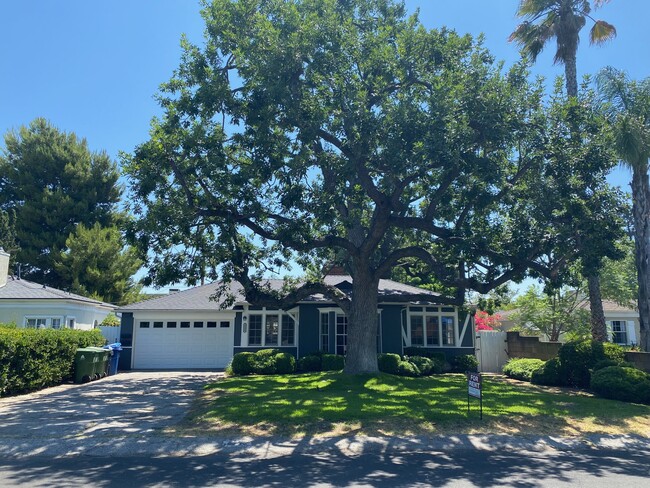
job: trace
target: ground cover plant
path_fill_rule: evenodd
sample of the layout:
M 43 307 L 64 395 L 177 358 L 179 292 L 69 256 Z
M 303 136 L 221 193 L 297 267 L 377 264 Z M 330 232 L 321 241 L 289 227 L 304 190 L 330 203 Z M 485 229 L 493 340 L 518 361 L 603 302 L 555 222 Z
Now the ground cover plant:
M 478 403 L 473 401 L 471 415 L 467 416 L 467 383 L 464 374 L 454 374 L 412 378 L 386 374 L 372 375 L 344 375 L 335 371 L 291 375 L 232 377 L 207 385 L 203 396 L 182 428 L 188 431 L 212 432 L 218 435 L 332 435 L 350 433 L 422 435 L 435 434 L 492 432 L 509 433 L 578 435 L 592 432 L 611 433 L 633 433 L 648 436 L 650 432 L 650 406 L 626 404 L 596 397 L 580 391 L 515 384 L 502 377 L 484 377 L 483 422 L 478 419 Z

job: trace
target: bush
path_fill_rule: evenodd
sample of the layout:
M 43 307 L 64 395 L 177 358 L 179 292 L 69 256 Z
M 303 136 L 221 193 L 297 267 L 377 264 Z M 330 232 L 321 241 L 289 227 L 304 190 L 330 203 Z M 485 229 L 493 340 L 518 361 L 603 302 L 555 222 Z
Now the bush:
M 474 355 L 461 355 L 453 358 L 451 362 L 452 370 L 454 372 L 463 373 L 468 371 L 475 372 L 478 370 L 478 361 Z
M 256 372 L 256 366 L 255 353 L 251 352 L 242 352 L 234 354 L 230 367 L 232 374 L 237 375 L 247 375 L 252 374 Z
M 72 378 L 74 371 L 74 360 L 77 347 L 102 346 L 106 341 L 99 330 L 92 330 L 88 331 L 67 329 L 56 330 L 50 329 L 18 329 L 1 327 L 0 332 L 0 396 L 4 396 L 32 391 L 59 384 Z
M 296 362 L 295 358 L 292 354 L 285 352 L 281 352 L 274 356 L 275 364 L 275 370 L 276 374 L 290 374 L 296 372 Z
M 561 384 L 560 371 L 560 363 L 559 358 L 556 357 L 549 360 L 541 367 L 532 372 L 531 377 L 531 382 L 534 384 L 550 386 L 557 386 Z
M 107 326 L 116 327 L 120 326 L 120 319 L 114 314 L 116 313 L 110 312 L 104 319 L 100 325 L 103 326 Z
M 298 370 L 304 372 L 317 372 L 322 370 L 321 362 L 322 362 L 321 356 L 313 354 L 303 357 L 298 360 Z
M 520 359 L 515 358 L 506 363 L 503 368 L 503 373 L 512 378 L 525 381 L 531 381 L 531 377 L 534 371 L 545 366 L 545 362 L 539 359 L 524 358 Z
M 398 364 L 398 375 L 403 376 L 415 377 L 420 376 L 420 371 L 417 366 L 413 363 L 405 360 L 401 360 Z
M 345 361 L 343 356 L 331 354 L 322 354 L 322 360 L 321 365 L 322 371 L 341 371 L 344 367 Z
M 434 367 L 434 361 L 426 357 L 418 356 L 413 356 L 408 358 L 408 361 L 414 365 L 419 371 L 421 376 L 426 376 L 432 374 Z
M 591 371 L 598 362 L 605 360 L 611 360 L 621 362 L 624 360 L 624 350 L 620 346 L 609 343 L 602 343 L 591 340 L 585 340 L 583 341 L 575 341 L 567 343 L 561 346 L 558 352 L 558 356 L 560 363 L 559 380 L 565 385 L 580 387 L 589 387 L 590 383 Z
M 594 372 L 591 379 L 591 389 L 603 397 L 618 400 L 630 402 L 650 404 L 650 375 L 642 371 L 637 369 L 618 366 L 610 366 Z
M 378 354 L 378 367 L 380 371 L 390 374 L 399 375 L 399 364 L 401 360 L 399 354 L 389 353 Z

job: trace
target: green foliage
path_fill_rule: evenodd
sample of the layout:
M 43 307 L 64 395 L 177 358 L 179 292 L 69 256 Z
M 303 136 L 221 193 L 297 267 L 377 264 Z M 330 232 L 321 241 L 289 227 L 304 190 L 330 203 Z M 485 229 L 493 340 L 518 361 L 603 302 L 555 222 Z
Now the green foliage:
M 380 371 L 390 374 L 399 374 L 399 363 L 401 362 L 401 358 L 398 354 L 390 353 L 383 353 L 378 355 L 378 366 Z
M 63 279 L 53 263 L 66 248 L 66 240 L 79 223 L 90 226 L 97 222 L 104 226 L 112 225 L 117 219 L 116 207 L 121 191 L 117 183 L 119 175 L 116 164 L 104 153 L 90 153 L 85 139 L 80 139 L 73 133 L 61 132 L 44 119 L 34 119 L 28 127 L 22 127 L 16 132 L 8 132 L 5 136 L 5 151 L 0 157 L 0 208 L 16 211 L 15 227 L 17 240 L 20 249 L 15 260 L 22 264 L 22 277 L 56 288 L 67 289 L 73 284 L 70 278 Z
M 413 363 L 409 361 L 405 360 L 401 360 L 398 365 L 398 375 L 401 376 L 413 377 L 417 377 L 421 375 L 421 373 L 417 366 Z
M 345 360 L 343 356 L 331 354 L 322 354 L 322 371 L 339 371 L 343 369 L 345 365 Z
M 622 306 L 630 308 L 636 308 L 638 297 L 638 282 L 637 271 L 635 261 L 635 249 L 633 240 L 626 238 L 617 243 L 624 254 L 623 259 L 617 260 L 605 259 L 600 273 L 601 293 L 602 297 L 613 301 Z
M 10 254 L 10 275 L 11 273 L 12 265 L 15 260 L 15 255 L 20 248 L 17 244 L 15 226 L 16 217 L 14 209 L 8 212 L 0 209 L 0 249 L 2 249 Z
M 532 372 L 531 379 L 531 383 L 536 384 L 550 386 L 557 386 L 562 384 L 561 377 L 560 359 L 556 357 L 549 360 L 540 368 Z
M 602 397 L 629 402 L 650 404 L 650 375 L 640 370 L 632 368 L 616 366 L 610 366 L 596 371 L 592 374 L 590 385 L 592 390 Z
M 17 324 L 13 322 L 9 323 L 0 323 L 0 328 L 11 329 L 15 329 L 17 328 Z
M 240 375 L 259 374 L 263 375 L 282 374 L 289 374 L 295 372 L 296 368 L 296 359 L 290 354 L 277 349 L 263 349 L 256 352 L 242 352 L 235 354 L 229 368 L 233 375 Z
M 405 347 L 404 350 L 404 355 L 409 357 L 418 356 L 429 358 L 433 361 L 433 367 L 432 374 L 439 374 L 443 372 L 446 364 L 447 363 L 445 354 L 441 352 L 437 352 L 433 350 L 428 348 L 418 347 Z
M 561 384 L 580 387 L 589 387 L 591 374 L 591 370 L 599 362 L 606 359 L 623 362 L 625 353 L 623 348 L 617 345 L 609 343 L 602 343 L 591 340 L 571 342 L 562 345 L 558 352 L 558 358 L 560 362 L 560 378 Z
M 460 355 L 452 358 L 451 362 L 452 370 L 453 372 L 462 373 L 470 371 L 471 372 L 476 372 L 478 369 L 478 361 L 474 355 Z
M 503 368 L 503 373 L 512 378 L 524 381 L 531 381 L 532 376 L 535 371 L 545 366 L 545 362 L 539 359 L 524 358 L 520 359 L 515 358 L 508 361 Z
M 589 312 L 583 305 L 587 302 L 580 288 L 571 289 L 567 287 L 552 289 L 548 293 L 533 285 L 528 288 L 525 293 L 515 299 L 515 306 L 519 311 L 512 315 L 516 325 L 515 330 L 520 330 L 532 335 L 544 336 L 551 341 L 558 341 L 561 334 L 565 333 L 582 338 L 588 337 L 590 333 Z
M 104 319 L 101 324 L 102 326 L 106 326 L 115 327 L 120 326 L 120 319 L 114 314 L 116 313 L 110 312 Z
M 70 291 L 85 296 L 90 296 L 99 300 L 122 305 L 133 301 L 139 294 L 141 286 L 133 282 L 132 276 L 138 271 L 142 263 L 137 256 L 136 249 L 125 247 L 121 234 L 117 227 L 103 228 L 99 223 L 95 223 L 92 227 L 88 228 L 80 223 L 66 241 L 66 249 L 55 262 L 55 268 L 64 281 L 71 284 Z
M 624 361 L 622 362 L 618 360 L 609 359 L 605 359 L 600 361 L 596 363 L 592 369 L 592 376 L 593 372 L 608 367 L 614 366 L 630 368 L 637 368 L 633 363 L 626 362 Z
M 436 370 L 436 364 L 433 360 L 426 357 L 418 356 L 408 356 L 408 362 L 412 363 L 416 367 L 419 372 L 419 375 L 423 376 L 427 376 L 433 373 L 440 374 L 441 370 Z
M 320 355 L 315 355 L 311 354 L 303 357 L 299 359 L 297 367 L 299 371 L 304 372 L 317 372 L 322 370 L 322 359 Z
M 58 330 L 46 329 L 17 329 L 0 327 L 0 396 L 5 396 L 38 390 L 49 386 L 53 386 L 72 378 L 76 348 L 94 346 L 101 346 L 105 344 L 105 340 L 99 330 L 88 331 L 65 329 Z

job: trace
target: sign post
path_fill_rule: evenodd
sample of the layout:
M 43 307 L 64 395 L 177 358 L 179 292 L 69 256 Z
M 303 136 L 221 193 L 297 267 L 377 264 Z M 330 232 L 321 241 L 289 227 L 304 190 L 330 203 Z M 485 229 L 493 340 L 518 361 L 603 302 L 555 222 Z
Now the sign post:
M 480 402 L 480 418 L 482 421 L 482 378 L 480 373 L 476 372 L 467 372 L 468 382 L 468 416 L 470 411 L 470 397 L 478 398 Z

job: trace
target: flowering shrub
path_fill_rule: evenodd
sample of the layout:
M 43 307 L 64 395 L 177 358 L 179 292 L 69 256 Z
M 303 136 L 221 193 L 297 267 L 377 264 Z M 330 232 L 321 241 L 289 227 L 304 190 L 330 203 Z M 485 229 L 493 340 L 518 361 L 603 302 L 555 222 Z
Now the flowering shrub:
M 496 313 L 490 316 L 486 311 L 478 310 L 475 315 L 475 322 L 477 331 L 485 330 L 490 331 L 500 326 L 500 322 L 501 318 L 500 314 Z

